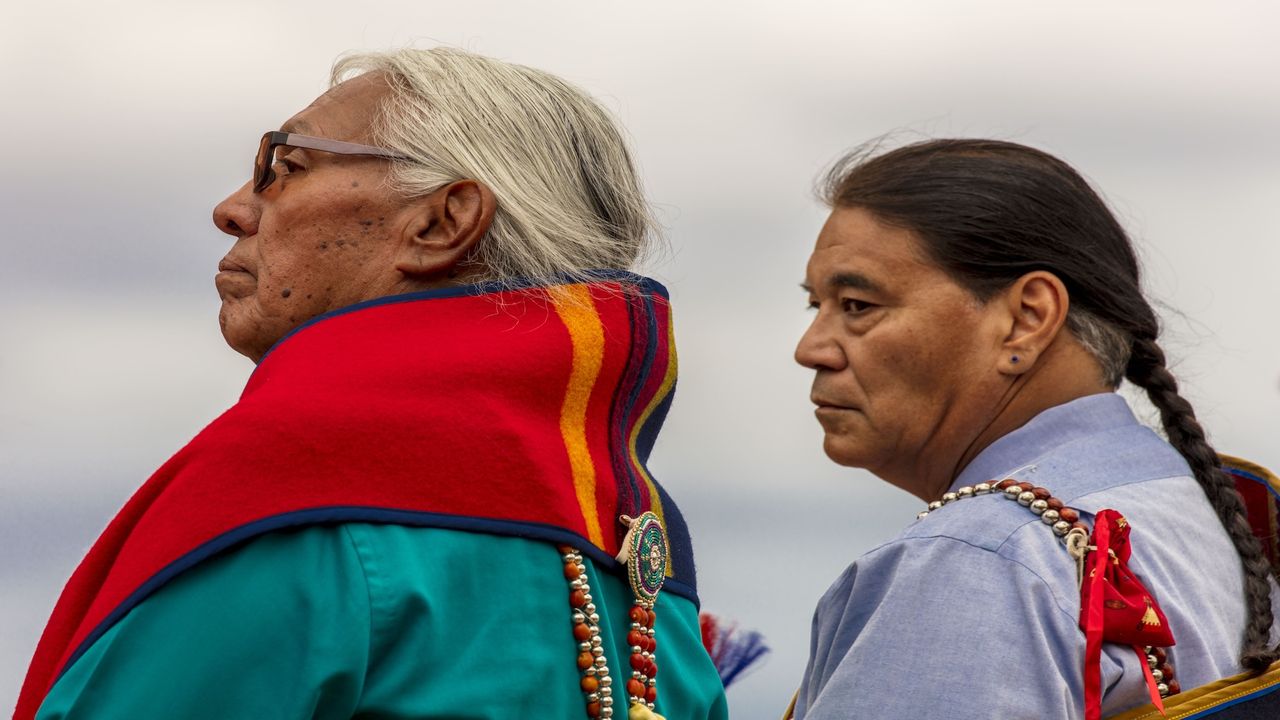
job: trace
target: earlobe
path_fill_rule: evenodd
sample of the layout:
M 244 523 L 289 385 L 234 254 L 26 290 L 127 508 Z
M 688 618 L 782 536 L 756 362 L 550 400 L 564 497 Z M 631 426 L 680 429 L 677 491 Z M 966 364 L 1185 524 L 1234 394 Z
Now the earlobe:
M 1065 286 L 1057 276 L 1045 271 L 1035 271 L 1022 277 L 1007 289 L 1005 298 L 1009 312 L 1009 330 L 1001 347 L 1001 355 L 997 361 L 997 370 L 1003 374 L 1021 375 L 1030 371 L 1060 332 L 1065 320 L 1069 306 L 1069 298 Z
M 1001 374 L 1010 375 L 1020 375 L 1031 369 L 1034 365 L 1036 356 L 1024 350 L 1021 350 L 1013 352 L 1009 352 L 1002 357 L 997 362 L 997 369 Z
M 454 278 L 461 274 L 460 266 L 482 240 L 492 224 L 496 208 L 496 200 L 491 190 L 478 181 L 467 179 L 451 183 L 428 195 L 413 201 L 408 209 L 409 218 L 402 227 L 399 254 L 395 268 L 410 278 L 424 280 L 443 277 Z

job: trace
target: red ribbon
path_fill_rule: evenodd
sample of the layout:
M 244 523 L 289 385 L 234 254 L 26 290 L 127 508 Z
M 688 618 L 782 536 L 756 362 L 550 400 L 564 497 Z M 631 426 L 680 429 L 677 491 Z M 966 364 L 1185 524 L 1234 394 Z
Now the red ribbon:
M 1163 705 L 1144 651 L 1145 646 L 1167 647 L 1175 644 L 1166 618 L 1153 597 L 1127 566 L 1131 550 L 1129 543 L 1130 528 L 1124 517 L 1114 510 L 1104 509 L 1097 514 L 1090 544 L 1092 552 L 1086 563 L 1086 576 L 1081 586 L 1081 627 L 1087 637 L 1084 671 L 1086 720 L 1100 720 L 1102 693 L 1100 659 L 1102 642 L 1111 642 L 1133 646 L 1139 657 L 1152 702 L 1164 714 Z
M 1108 556 L 1110 525 L 1101 521 L 1101 512 L 1090 543 L 1096 547 L 1087 564 L 1088 572 L 1081 588 L 1082 597 L 1081 604 L 1082 610 L 1081 621 L 1086 637 L 1086 651 L 1084 668 L 1085 720 L 1101 720 L 1101 692 L 1100 659 L 1104 619 L 1104 604 L 1105 562 Z

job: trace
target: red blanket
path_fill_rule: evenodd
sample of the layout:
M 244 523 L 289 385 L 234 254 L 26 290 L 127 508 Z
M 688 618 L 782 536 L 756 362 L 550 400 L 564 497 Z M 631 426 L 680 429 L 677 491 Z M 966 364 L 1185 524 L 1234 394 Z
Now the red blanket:
M 238 403 L 207 427 L 147 480 L 108 526 L 68 581 L 41 639 L 21 692 L 15 718 L 32 718 L 55 680 L 112 624 L 171 578 L 202 560 L 264 532 L 303 524 L 352 521 L 454 528 L 574 544 L 612 571 L 624 529 L 617 516 L 652 510 L 663 516 L 672 550 L 669 590 L 696 600 L 691 550 L 685 525 L 674 505 L 643 466 L 674 391 L 675 360 L 666 290 L 652 280 L 612 273 L 593 283 L 499 291 L 477 286 L 385 298 L 340 310 L 308 323 L 276 345 L 255 370 Z

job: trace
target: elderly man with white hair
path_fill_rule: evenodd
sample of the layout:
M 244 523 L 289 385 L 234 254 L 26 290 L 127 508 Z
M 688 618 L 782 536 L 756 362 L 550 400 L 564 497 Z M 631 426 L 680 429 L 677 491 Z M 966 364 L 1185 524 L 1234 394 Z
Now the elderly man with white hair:
M 241 398 L 155 473 L 111 522 L 67 584 L 35 653 L 17 708 L 17 718 L 610 718 L 724 718 L 727 713 L 720 678 L 700 643 L 692 550 L 679 510 L 644 465 L 672 398 L 677 371 L 668 299 L 662 285 L 629 272 L 652 243 L 651 218 L 615 121 L 585 93 L 546 73 L 455 50 L 435 49 L 349 56 L 335 65 L 331 89 L 260 142 L 252 180 L 217 206 L 213 221 L 236 241 L 219 266 L 220 324 L 228 345 L 258 363 Z

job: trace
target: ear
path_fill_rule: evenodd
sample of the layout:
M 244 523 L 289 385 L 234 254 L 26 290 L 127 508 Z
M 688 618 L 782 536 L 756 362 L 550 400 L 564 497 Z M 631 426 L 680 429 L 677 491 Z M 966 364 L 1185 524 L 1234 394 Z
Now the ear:
M 412 201 L 407 209 L 409 214 L 408 222 L 403 224 L 395 268 L 407 277 L 418 280 L 430 280 L 457 276 L 460 265 L 478 244 L 491 227 L 497 203 L 494 195 L 488 187 L 475 180 L 465 179 L 451 183 L 424 197 Z
M 1069 295 L 1063 282 L 1055 275 L 1046 271 L 1034 271 L 1023 276 L 998 296 L 1007 312 L 1008 330 L 1001 347 L 1001 354 L 997 361 L 997 370 L 1004 374 L 1020 375 L 1031 369 L 1058 335 L 1064 325 L 1069 308 Z

